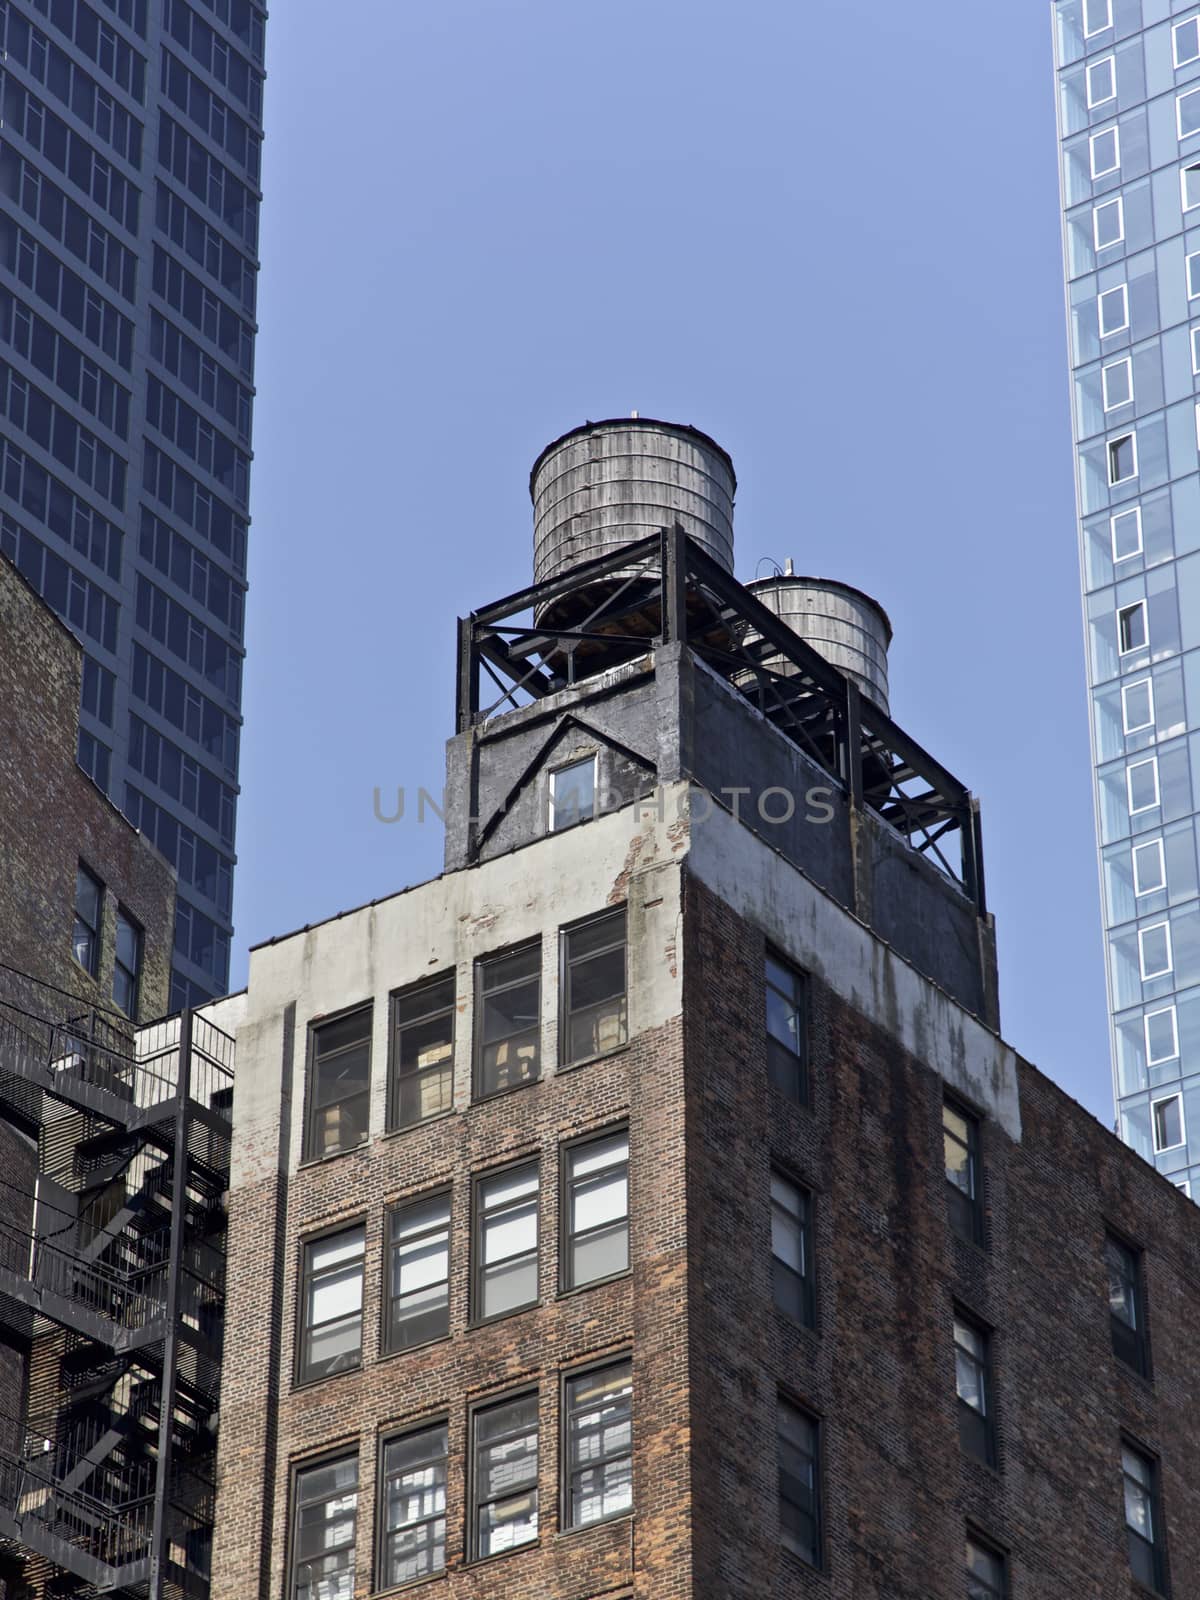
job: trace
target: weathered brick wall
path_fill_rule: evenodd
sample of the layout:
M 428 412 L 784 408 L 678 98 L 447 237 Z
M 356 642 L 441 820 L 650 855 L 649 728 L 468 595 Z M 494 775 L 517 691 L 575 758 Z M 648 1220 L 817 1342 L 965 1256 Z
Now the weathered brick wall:
M 1013 1595 L 1048 1600 L 1107 1600 L 1139 1594 L 1126 1559 L 1120 1464 L 1121 1429 L 1160 1455 L 1174 1594 L 1200 1595 L 1200 1364 L 1200 1212 L 1034 1068 L 1020 1064 L 1022 1138 L 1017 1144 L 990 1122 L 983 1129 L 988 1221 L 986 1249 L 964 1242 L 949 1228 L 942 1154 L 942 1079 L 826 987 L 813 983 L 811 1108 L 797 1107 L 767 1084 L 761 933 L 690 877 L 685 891 L 684 1005 L 688 1090 L 688 1228 L 697 1595 L 727 1600 L 833 1595 L 862 1600 L 962 1600 L 963 1542 L 968 1518 L 1011 1553 Z M 827 1573 L 818 1576 L 778 1545 L 775 1402 L 781 1387 L 825 1421 Z M 803 1329 L 772 1304 L 769 1186 L 772 1163 L 815 1192 L 818 1328 Z M 958 1442 L 951 1318 L 956 1301 L 994 1329 L 1000 1464 L 994 1472 L 963 1453 Z M 1103 1247 L 1106 1222 L 1144 1246 L 1154 1382 L 1140 1380 L 1112 1356 Z
M 171 866 L 133 828 L 76 765 L 82 648 L 5 557 L 0 556 L 0 960 L 92 1003 L 111 1005 L 117 903 L 123 903 L 145 930 L 139 1020 L 151 1020 L 167 1010 L 176 882 Z M 81 858 L 106 886 L 99 975 L 95 981 L 71 958 L 76 868 Z

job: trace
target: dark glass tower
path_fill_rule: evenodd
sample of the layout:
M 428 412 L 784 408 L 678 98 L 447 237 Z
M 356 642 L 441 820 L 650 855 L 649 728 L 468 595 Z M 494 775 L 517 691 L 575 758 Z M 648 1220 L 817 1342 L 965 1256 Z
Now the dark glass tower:
M 228 985 L 240 714 L 254 348 L 265 12 L 254 0 L 0 0 L 0 526 L 2 548 L 83 640 L 86 654 L 79 761 L 176 867 L 180 878 L 171 1003 L 177 1008 L 222 993 Z

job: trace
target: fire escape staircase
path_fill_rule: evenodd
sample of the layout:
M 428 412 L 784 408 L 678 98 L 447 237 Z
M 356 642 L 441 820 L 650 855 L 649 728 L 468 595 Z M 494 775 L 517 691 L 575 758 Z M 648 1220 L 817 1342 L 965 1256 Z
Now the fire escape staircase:
M 118 1353 L 130 1352 L 161 1340 L 166 1332 L 166 1299 L 152 1281 L 143 1282 L 99 1264 L 5 1222 L 0 1222 L 0 1291 L 70 1331 L 84 1334 L 97 1344 Z

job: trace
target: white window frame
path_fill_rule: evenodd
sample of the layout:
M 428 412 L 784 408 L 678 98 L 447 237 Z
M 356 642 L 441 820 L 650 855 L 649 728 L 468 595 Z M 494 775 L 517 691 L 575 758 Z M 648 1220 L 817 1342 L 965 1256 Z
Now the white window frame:
M 1200 401 L 1198 401 L 1195 408 L 1197 448 L 1200 449 Z
M 1141 507 L 1138 505 L 1110 516 L 1110 538 L 1114 563 L 1130 559 L 1142 555 L 1144 550 Z M 1128 517 L 1134 518 L 1137 534 L 1136 548 L 1119 555 L 1117 547 L 1117 523 Z
M 1131 858 L 1134 892 L 1136 898 L 1166 889 L 1165 855 L 1162 838 L 1155 838 L 1133 845 L 1131 852 Z M 1142 875 L 1139 869 L 1139 858 L 1152 854 L 1157 864 L 1157 876 L 1156 881 L 1140 887 Z
M 1113 26 L 1112 0 L 1082 0 L 1082 13 L 1083 35 L 1085 39 L 1091 38 Z M 1104 19 L 1098 26 L 1089 24 L 1089 20 L 1101 6 Z
M 1192 63 L 1200 59 L 1200 26 L 1197 27 L 1197 49 L 1195 54 L 1181 58 L 1179 51 L 1179 39 L 1183 30 L 1190 26 L 1196 26 L 1200 20 L 1200 15 L 1195 14 L 1174 24 L 1172 28 L 1172 54 L 1174 67 L 1178 68 Z
M 1097 253 L 1114 247 L 1124 242 L 1125 237 L 1123 203 L 1123 196 L 1117 195 L 1104 201 L 1093 208 L 1093 241 L 1094 249 Z M 1118 230 L 1115 237 L 1102 243 L 1099 239 L 1098 221 L 1100 214 L 1112 208 L 1116 209 L 1118 217 Z
M 1173 1003 L 1167 1006 L 1145 1013 L 1143 1021 L 1147 1066 L 1158 1065 L 1179 1058 L 1178 1028 L 1176 1007 Z M 1169 1054 L 1156 1056 L 1151 1054 L 1149 1025 L 1151 1021 L 1165 1015 L 1170 1015 L 1171 1021 L 1172 1048 Z
M 1146 599 L 1141 599 L 1127 606 L 1118 607 L 1116 614 L 1117 622 L 1117 642 L 1119 655 L 1132 655 L 1149 648 L 1148 618 L 1146 614 Z M 1141 609 L 1143 616 L 1143 643 L 1132 645 L 1126 649 L 1122 649 L 1122 633 L 1121 620 L 1122 616 L 1136 609 Z
M 1101 368 L 1103 409 L 1107 412 L 1133 403 L 1134 396 L 1133 389 L 1132 358 L 1127 356 L 1111 362 Z M 1109 394 L 1109 374 L 1121 368 L 1126 374 L 1128 392 L 1126 398 L 1113 401 Z
M 1126 770 L 1128 811 L 1131 816 L 1141 814 L 1159 808 L 1161 804 L 1161 793 L 1159 779 L 1157 756 L 1153 755 L 1140 761 L 1129 764 Z M 1135 807 L 1133 803 L 1132 788 L 1132 774 L 1147 766 L 1152 767 L 1154 779 L 1154 799 L 1145 805 Z
M 1120 170 L 1121 162 L 1120 137 L 1119 125 L 1115 124 L 1099 130 L 1089 136 L 1089 162 L 1091 178 L 1096 181 Z M 1110 165 L 1101 168 L 1097 168 L 1097 148 L 1101 140 L 1107 139 L 1111 136 L 1113 144 L 1113 159 Z
M 1138 477 L 1138 453 L 1136 429 L 1131 429 L 1127 432 L 1123 432 L 1106 441 L 1108 480 L 1109 487 L 1116 487 L 1129 482 Z M 1116 458 L 1114 452 L 1127 438 L 1132 444 L 1132 469 L 1122 477 L 1113 477 L 1113 472 Z
M 1192 262 L 1200 262 L 1200 251 L 1196 251 L 1185 256 L 1185 282 L 1188 301 L 1200 298 L 1200 269 L 1195 273 L 1195 287 L 1193 287 L 1193 281 Z
M 1086 103 L 1089 110 L 1116 98 L 1116 75 L 1115 54 L 1110 54 L 1089 63 L 1086 70 Z M 1108 92 L 1099 96 L 1093 95 L 1093 75 L 1101 68 L 1108 68 Z
M 1129 330 L 1129 309 L 1128 286 L 1125 282 L 1101 293 L 1097 296 L 1097 311 L 1099 334 L 1101 340 Z M 1104 325 L 1103 305 L 1113 295 L 1121 296 L 1122 320 L 1114 326 L 1106 329 Z
M 1187 180 L 1189 173 L 1195 173 L 1200 178 L 1200 161 L 1192 161 L 1179 169 L 1181 209 L 1185 214 L 1200 207 L 1200 181 L 1198 182 L 1196 198 L 1189 203 L 1187 196 L 1188 190 Z
M 1183 1193 L 1189 1199 L 1191 1198 L 1190 1179 L 1185 1178 L 1178 1180 L 1172 1180 L 1175 1187 Z
M 1176 109 L 1177 137 L 1179 141 L 1195 137 L 1200 133 L 1200 126 L 1186 131 L 1182 127 L 1182 111 L 1184 102 L 1188 100 L 1196 100 L 1200 95 L 1200 86 L 1194 86 L 1177 96 Z
M 1173 972 L 1173 946 L 1170 921 L 1165 919 L 1138 930 L 1138 946 L 1139 970 L 1143 983 L 1169 975 Z M 1165 955 L 1166 965 L 1149 971 L 1146 965 L 1146 950 L 1145 943 L 1147 936 L 1162 932 L 1165 936 Z
M 1151 1128 L 1154 1153 L 1158 1154 L 1185 1147 L 1187 1142 L 1186 1133 L 1185 1110 L 1181 1091 L 1176 1091 L 1151 1102 Z M 1160 1146 L 1157 1139 L 1158 1125 L 1156 1114 L 1158 1106 L 1168 1103 L 1172 1100 L 1178 1100 L 1181 1138 L 1177 1144 Z
M 1153 680 L 1147 677 L 1124 684 L 1121 691 L 1123 732 L 1127 735 L 1140 732 L 1155 726 L 1156 714 Z M 1129 697 L 1132 691 L 1143 689 L 1147 692 L 1149 715 L 1147 720 L 1135 724 L 1129 721 Z

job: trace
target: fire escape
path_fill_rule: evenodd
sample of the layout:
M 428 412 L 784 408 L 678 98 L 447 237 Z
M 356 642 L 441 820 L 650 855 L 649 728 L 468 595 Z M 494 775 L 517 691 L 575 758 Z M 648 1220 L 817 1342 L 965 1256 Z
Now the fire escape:
M 158 1600 L 207 1595 L 215 1488 L 215 1439 L 223 1326 L 225 1195 L 228 1185 L 234 1042 L 198 1010 L 137 1029 L 122 1027 L 112 1013 L 81 1010 L 66 995 L 0 967 L 0 1111 L 27 1143 L 34 1182 L 0 1182 L 0 1315 L 11 1337 L 28 1348 L 27 1395 L 0 1398 L 0 1480 L 0 1547 L 22 1562 L 27 1591 L 46 1600 L 80 1600 L 99 1595 Z

